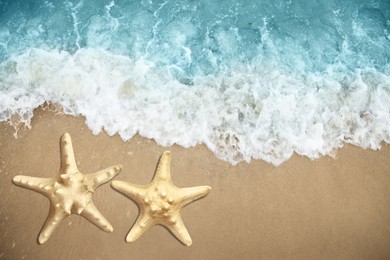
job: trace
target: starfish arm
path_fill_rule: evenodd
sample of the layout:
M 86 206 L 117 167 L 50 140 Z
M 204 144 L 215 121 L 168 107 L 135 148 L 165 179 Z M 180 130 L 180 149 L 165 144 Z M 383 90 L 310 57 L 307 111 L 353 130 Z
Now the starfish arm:
M 41 244 L 45 243 L 49 238 L 58 225 L 60 221 L 64 219 L 68 214 L 66 213 L 62 210 L 53 206 L 51 206 L 49 214 L 39 236 L 38 241 Z
M 126 237 L 126 242 L 128 243 L 132 242 L 136 240 L 144 233 L 151 228 L 154 224 L 154 223 L 152 220 L 152 219 L 142 212 L 141 212 L 137 220 L 129 232 Z
M 171 179 L 170 172 L 171 155 L 170 151 L 165 151 L 160 158 L 155 175 L 153 179 L 153 181 L 167 180 L 171 181 L 169 180 Z
M 93 189 L 95 189 L 101 185 L 109 181 L 115 177 L 121 171 L 122 167 L 121 165 L 114 165 L 116 166 L 112 166 L 98 172 L 86 175 L 87 178 L 93 181 Z
M 92 202 L 88 204 L 88 206 L 79 214 L 94 224 L 98 227 L 106 232 L 111 232 L 113 231 L 113 227 L 112 226 L 107 220 L 97 209 L 93 203 Z
M 145 190 L 145 186 L 141 185 L 132 184 L 127 182 L 121 181 L 111 181 L 111 186 L 116 190 L 123 194 L 134 201 L 139 205 L 143 204 L 146 191 Z
M 18 175 L 13 178 L 13 183 L 19 186 L 33 190 L 41 193 L 45 195 L 45 196 L 49 196 L 51 194 L 52 188 L 52 184 L 54 183 L 53 179 L 49 178 L 41 178 L 26 176 Z
M 198 187 L 181 188 L 180 191 L 181 196 L 179 197 L 178 201 L 181 202 L 182 207 L 183 207 L 194 201 L 203 197 L 207 195 L 211 189 L 211 187 L 207 186 L 196 186 Z
M 171 224 L 164 224 L 164 225 L 177 239 L 181 241 L 184 245 L 189 246 L 192 244 L 192 240 L 184 224 L 180 215 L 179 216 L 175 218 L 175 223 Z
M 75 159 L 72 143 L 71 137 L 68 133 L 64 133 L 61 138 L 60 142 L 61 162 L 61 173 L 73 173 L 78 171 L 77 165 Z

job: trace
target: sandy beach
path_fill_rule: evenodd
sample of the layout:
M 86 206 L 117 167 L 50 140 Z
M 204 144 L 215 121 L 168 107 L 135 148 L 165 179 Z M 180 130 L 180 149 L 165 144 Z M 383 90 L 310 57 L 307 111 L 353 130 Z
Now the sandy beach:
M 218 159 L 203 145 L 185 149 L 175 145 L 168 148 L 159 146 L 153 141 L 138 136 L 125 143 L 116 135 L 111 137 L 103 132 L 95 137 L 85 124 L 83 117 L 66 116 L 49 109 L 37 109 L 33 118 L 31 129 L 20 128 L 18 138 L 14 138 L 14 128 L 8 123 L 0 123 L 0 259 L 390 259 L 390 145 L 384 145 L 380 151 L 365 150 L 348 145 L 338 151 L 336 158 L 324 157 L 314 161 L 295 155 L 288 161 L 277 167 L 261 161 L 254 161 L 233 166 Z M 49 212 L 49 200 L 40 194 L 14 185 L 11 180 L 16 174 L 40 177 L 52 177 L 58 174 L 60 162 L 59 139 L 64 132 L 70 133 L 79 170 L 84 173 L 91 173 L 118 163 L 123 164 L 123 171 L 114 179 L 139 184 L 147 184 L 152 178 L 159 158 L 163 151 L 170 150 L 172 154 L 171 172 L 174 185 L 181 187 L 208 185 L 213 189 L 206 197 L 189 205 L 182 210 L 182 217 L 194 243 L 189 247 L 184 246 L 164 228 L 159 226 L 154 227 L 133 243 L 125 243 L 125 237 L 139 214 L 136 204 L 113 189 L 108 183 L 98 188 L 92 198 L 96 206 L 114 227 L 113 233 L 105 233 L 81 216 L 73 215 L 63 220 L 55 232 L 45 244 L 39 246 L 37 238 Z

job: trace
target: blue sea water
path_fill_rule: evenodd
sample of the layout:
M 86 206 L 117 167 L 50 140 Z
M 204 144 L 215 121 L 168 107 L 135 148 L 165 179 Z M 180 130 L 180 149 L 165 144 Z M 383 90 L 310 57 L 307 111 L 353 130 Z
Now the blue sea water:
M 29 125 L 34 109 L 46 102 L 62 104 L 65 113 L 85 116 L 88 127 L 96 134 L 103 130 L 111 135 L 118 134 L 126 141 L 138 133 L 165 146 L 176 144 L 186 147 L 204 143 L 217 157 L 233 164 L 254 159 L 260 159 L 279 165 L 295 152 L 313 159 L 323 155 L 331 155 L 347 142 L 364 148 L 378 149 L 383 141 L 390 144 L 390 0 L 266 0 L 262 1 L 238 0 L 167 0 L 163 1 L 87 0 L 70 1 L 0 0 L 0 121 L 7 121 L 15 114 L 19 115 L 23 123 Z

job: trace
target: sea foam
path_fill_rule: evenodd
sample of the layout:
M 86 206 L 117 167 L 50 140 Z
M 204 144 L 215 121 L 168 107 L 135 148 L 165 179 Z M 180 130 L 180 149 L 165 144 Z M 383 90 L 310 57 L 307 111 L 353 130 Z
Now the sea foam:
M 136 134 L 153 139 L 159 144 L 165 146 L 176 144 L 187 148 L 203 143 L 219 158 L 234 164 L 253 159 L 261 159 L 277 165 L 288 159 L 295 152 L 313 159 L 326 155 L 348 143 L 365 148 L 379 149 L 382 141 L 390 143 L 390 76 L 373 68 L 357 69 L 347 74 L 337 65 L 322 73 L 308 73 L 303 76 L 279 70 L 272 66 L 261 66 L 257 63 L 236 65 L 219 73 L 193 77 L 191 84 L 181 82 L 166 68 L 160 68 L 150 61 L 143 59 L 132 59 L 127 56 L 114 54 L 102 49 L 92 48 L 82 48 L 73 53 L 55 50 L 31 49 L 20 55 L 13 56 L 0 64 L 0 121 L 9 120 L 13 114 L 19 115 L 24 123 L 29 124 L 34 109 L 46 102 L 61 104 L 66 114 L 85 116 L 88 127 L 96 134 L 104 130 L 110 135 L 119 134 L 124 141 L 129 140 Z

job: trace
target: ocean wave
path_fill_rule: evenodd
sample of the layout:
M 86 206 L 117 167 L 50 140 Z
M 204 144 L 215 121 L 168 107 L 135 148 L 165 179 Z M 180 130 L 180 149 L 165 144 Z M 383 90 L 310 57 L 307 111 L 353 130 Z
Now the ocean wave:
M 233 164 L 254 159 L 261 159 L 277 165 L 290 158 L 294 152 L 312 159 L 331 154 L 346 143 L 372 149 L 379 149 L 382 142 L 390 143 L 390 75 L 371 67 L 348 70 L 335 63 L 322 72 L 294 73 L 261 63 L 237 63 L 214 74 L 193 76 L 189 82 L 172 74 L 169 67 L 157 66 L 154 62 L 141 57 L 136 59 L 97 48 L 81 48 L 74 52 L 38 49 L 30 49 L 19 55 L 14 55 L 0 64 L 0 121 L 9 121 L 12 115 L 19 115 L 22 123 L 29 124 L 34 110 L 45 102 L 60 104 L 66 114 L 85 116 L 88 127 L 96 134 L 104 130 L 110 135 L 119 134 L 124 141 L 131 139 L 137 133 L 164 146 L 176 144 L 187 148 L 203 143 L 219 158 Z
M 104 130 L 110 135 L 119 134 L 125 142 L 137 134 L 153 139 L 163 146 L 177 144 L 186 147 L 204 144 L 218 157 L 233 164 L 254 159 L 260 159 L 279 165 L 295 152 L 313 159 L 323 155 L 331 155 L 347 142 L 364 148 L 378 149 L 383 141 L 389 143 L 390 91 L 390 3 L 384 0 L 362 1 L 311 1 L 257 1 L 161 0 L 133 1 L 53 0 L 28 2 L 16 0 L 0 2 L 0 121 L 12 120 L 12 115 L 18 115 L 20 122 L 29 126 L 34 109 L 47 102 L 61 105 L 65 114 L 85 116 L 88 127 L 96 134 Z

